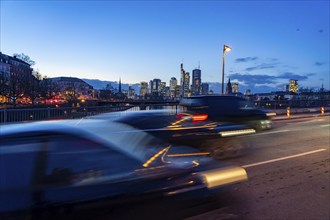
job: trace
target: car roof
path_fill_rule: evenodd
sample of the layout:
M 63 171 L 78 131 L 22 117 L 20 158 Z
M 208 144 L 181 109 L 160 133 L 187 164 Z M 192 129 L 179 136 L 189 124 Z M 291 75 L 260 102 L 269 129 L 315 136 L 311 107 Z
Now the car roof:
M 141 161 L 145 161 L 149 157 L 150 153 L 158 149 L 149 146 L 151 142 L 156 142 L 156 139 L 152 136 L 140 130 L 135 129 L 128 125 L 114 122 L 109 122 L 108 120 L 92 119 L 94 120 L 83 119 L 75 120 L 67 120 L 47 121 L 22 123 L 2 125 L 0 129 L 0 135 L 1 139 L 7 136 L 18 135 L 24 133 L 39 133 L 45 132 L 54 133 L 63 133 L 75 135 L 91 139 L 112 147 Z
M 89 119 L 100 119 L 115 120 L 122 117 L 131 117 L 129 116 L 135 117 L 154 116 L 174 115 L 175 115 L 181 112 L 181 110 L 180 109 L 174 110 L 164 109 L 160 109 L 162 110 L 155 110 L 135 111 L 129 111 L 121 112 L 105 113 L 93 116 L 87 117 Z
M 246 100 L 243 98 L 238 96 L 230 95 L 200 95 L 196 96 L 193 96 L 181 98 L 183 99 L 180 101 L 185 100 Z
M 198 106 L 207 104 L 215 102 L 227 102 L 236 103 L 240 101 L 246 101 L 244 98 L 236 96 L 230 95 L 202 95 L 198 96 L 194 96 L 186 97 L 181 99 L 180 104 L 182 106 Z

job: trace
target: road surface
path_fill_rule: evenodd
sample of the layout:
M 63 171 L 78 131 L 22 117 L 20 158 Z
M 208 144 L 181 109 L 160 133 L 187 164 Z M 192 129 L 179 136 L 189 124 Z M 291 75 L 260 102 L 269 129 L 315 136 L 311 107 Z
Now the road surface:
M 254 219 L 287 219 L 292 220 L 299 219 L 330 219 L 330 168 L 329 164 L 330 156 L 329 150 L 330 142 L 330 117 L 316 117 L 300 119 L 275 121 L 275 129 L 253 135 L 251 152 L 243 157 L 227 160 L 230 162 L 245 167 L 249 177 L 249 181 L 232 186 L 225 196 L 227 204 L 223 207 L 214 208 L 198 215 L 187 218 L 191 220 L 204 219 Z

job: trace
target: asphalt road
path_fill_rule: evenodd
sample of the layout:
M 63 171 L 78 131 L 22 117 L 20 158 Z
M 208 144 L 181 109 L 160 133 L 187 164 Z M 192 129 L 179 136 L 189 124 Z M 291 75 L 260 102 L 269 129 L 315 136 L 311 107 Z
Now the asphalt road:
M 215 220 L 265 220 L 269 219 L 280 220 L 326 220 L 330 219 L 330 154 L 329 150 L 330 142 L 330 116 L 283 120 L 275 120 L 274 129 L 240 138 L 251 147 L 247 154 L 237 158 L 227 159 L 226 162 L 239 165 L 245 167 L 250 180 L 224 188 L 224 190 L 210 198 L 206 197 L 198 200 L 181 200 L 177 198 L 165 200 L 152 200 L 148 203 L 142 203 L 134 206 L 127 205 L 110 210 L 106 209 L 101 212 L 93 212 L 92 218 L 84 216 L 88 219 L 160 219 Z
M 245 167 L 249 177 L 247 182 L 240 183 L 233 186 L 224 194 L 219 196 L 218 206 L 212 203 L 212 210 L 200 209 L 200 213 L 194 216 L 186 217 L 190 220 L 225 219 L 286 219 L 290 220 L 301 219 L 311 220 L 324 219 L 330 219 L 330 155 L 329 151 L 330 141 L 330 116 L 315 117 L 291 120 L 283 120 L 275 121 L 275 129 L 252 135 L 249 139 L 252 144 L 250 152 L 242 157 L 231 159 L 226 161 Z M 226 200 L 225 204 L 223 204 L 222 200 Z

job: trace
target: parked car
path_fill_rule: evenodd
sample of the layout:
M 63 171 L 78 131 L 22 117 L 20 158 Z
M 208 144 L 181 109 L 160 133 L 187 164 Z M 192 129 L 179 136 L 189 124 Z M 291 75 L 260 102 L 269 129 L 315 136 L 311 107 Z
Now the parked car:
M 231 122 L 240 124 L 244 124 L 250 127 L 260 131 L 261 130 L 271 129 L 273 124 L 271 118 L 272 116 L 276 115 L 275 113 L 262 110 L 254 107 L 253 103 L 243 98 L 237 96 L 225 95 L 205 95 L 201 96 L 195 96 L 184 98 L 180 101 L 180 105 L 186 107 L 188 111 L 191 111 L 195 113 L 201 113 L 208 114 L 210 119 L 217 121 L 224 122 Z
M 53 217 L 61 219 L 67 215 L 73 216 L 85 213 L 89 210 L 93 213 L 94 208 L 106 204 L 107 209 L 116 204 L 134 200 L 138 201 L 152 197 L 161 198 L 172 196 L 200 193 L 210 193 L 227 185 L 246 180 L 247 174 L 243 168 L 222 163 L 213 159 L 204 152 L 199 152 L 189 147 L 170 145 L 153 137 L 145 132 L 134 129 L 130 126 L 124 124 L 95 119 L 96 120 L 69 120 L 1 125 L 0 134 L 1 143 L 0 148 L 0 219 L 16 217 L 21 218 L 25 217 L 29 219 Z
M 147 111 L 138 111 L 114 113 L 106 113 L 91 117 L 88 119 L 105 119 L 109 121 L 113 121 L 132 126 L 138 130 L 142 130 L 154 136 L 172 144 L 187 145 L 203 151 L 208 151 L 212 157 L 219 159 L 223 159 L 242 155 L 248 149 L 249 145 L 248 137 L 242 138 L 235 138 L 238 136 L 242 137 L 256 132 L 255 129 L 251 128 L 244 124 L 237 124 L 225 122 L 220 122 L 209 119 L 208 114 L 203 113 L 195 113 L 187 111 L 173 110 L 149 110 Z

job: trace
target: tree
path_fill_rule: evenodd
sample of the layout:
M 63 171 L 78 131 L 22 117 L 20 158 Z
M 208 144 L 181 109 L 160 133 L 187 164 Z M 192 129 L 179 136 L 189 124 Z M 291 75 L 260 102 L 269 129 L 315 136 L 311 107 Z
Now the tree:
M 302 87 L 301 89 L 300 87 L 300 91 L 299 93 L 301 105 L 304 107 L 309 107 L 313 105 L 314 100 L 315 92 L 313 88 L 309 88 L 305 87 L 307 88 Z
M 42 97 L 46 99 L 50 99 L 51 98 L 60 91 L 60 90 L 56 83 L 52 82 L 53 81 L 46 76 L 45 75 L 40 83 L 40 93 L 41 97 Z
M 9 76 L 8 76 L 3 72 L 1 70 L 0 75 L 0 95 L 2 96 L 6 96 L 7 93 L 9 89 Z
M 78 99 L 78 95 L 79 97 L 78 91 L 80 91 L 79 85 L 74 82 L 70 82 L 68 83 L 67 84 L 65 88 L 66 94 L 66 98 L 68 102 L 73 103 L 77 101 Z
M 43 77 L 42 76 L 39 72 L 40 71 L 33 71 L 33 75 L 27 78 L 26 78 L 25 88 L 25 96 L 29 97 L 31 99 L 32 103 L 33 106 L 35 102 L 35 101 L 39 96 L 40 98 L 41 90 L 41 85 L 40 83 Z
M 17 74 L 15 73 L 11 73 L 8 83 L 5 87 L 5 89 L 3 93 L 3 95 L 12 101 L 14 105 L 14 107 L 16 107 L 16 103 L 18 98 L 23 97 L 25 91 L 24 88 L 24 83 L 25 85 L 24 79 Z
M 13 53 L 13 57 L 17 57 L 16 58 L 21 60 L 27 63 L 31 66 L 35 65 L 35 61 L 31 60 L 29 56 L 24 54 L 25 53 L 17 54 L 19 53 L 15 53 L 14 55 Z

